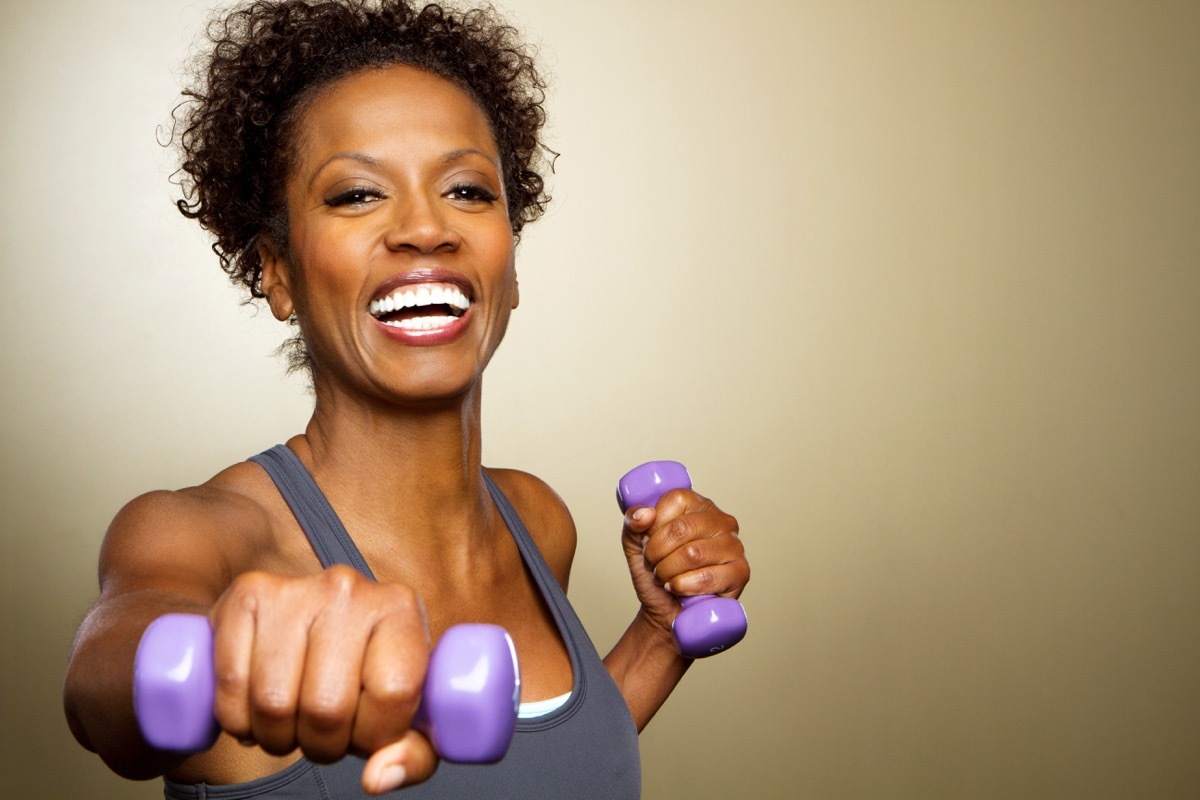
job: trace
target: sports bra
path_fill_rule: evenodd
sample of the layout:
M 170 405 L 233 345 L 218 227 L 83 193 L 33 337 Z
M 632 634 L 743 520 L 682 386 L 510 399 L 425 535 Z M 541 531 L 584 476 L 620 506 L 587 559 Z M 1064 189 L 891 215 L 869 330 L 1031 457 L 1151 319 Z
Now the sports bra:
M 571 798 L 575 800 L 631 800 L 640 797 L 640 762 L 636 727 L 624 699 L 555 578 L 510 502 L 485 473 L 484 482 L 516 543 L 524 563 L 550 611 L 569 655 L 574 678 L 570 697 L 564 704 L 544 715 L 518 720 L 510 750 L 499 763 L 488 765 L 440 763 L 433 777 L 425 783 L 399 790 L 405 800 L 438 800 L 449 798 L 524 800 L 531 798 Z M 364 760 L 350 755 L 331 765 L 320 765 L 303 758 L 274 775 L 244 783 L 228 785 L 182 784 L 164 778 L 164 797 L 168 800 L 338 800 L 369 797 L 360 789 Z M 373 574 L 326 498 L 295 454 L 282 444 L 251 458 L 268 472 L 307 536 L 323 567 L 345 563 L 373 580 Z

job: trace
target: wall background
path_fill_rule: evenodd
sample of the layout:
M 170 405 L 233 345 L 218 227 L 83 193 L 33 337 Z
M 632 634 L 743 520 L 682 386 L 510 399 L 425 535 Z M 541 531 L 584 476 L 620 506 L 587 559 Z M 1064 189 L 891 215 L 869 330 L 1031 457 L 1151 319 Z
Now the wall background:
M 603 650 L 633 614 L 611 496 L 615 477 L 637 461 L 671 456 L 690 464 L 698 486 L 740 517 L 755 573 L 746 596 L 752 634 L 737 650 L 697 666 L 642 739 L 647 798 L 1194 797 L 1200 794 L 1200 245 L 1200 6 L 1187 2 L 779 2 L 503 0 L 502 5 L 541 47 L 553 77 L 551 145 L 560 150 L 552 213 L 528 232 L 520 256 L 523 301 L 489 376 L 486 462 L 529 469 L 553 483 L 573 507 L 582 534 L 571 596 Z M 105 526 L 122 503 L 150 488 L 189 485 L 301 429 L 309 401 L 271 354 L 282 335 L 269 315 L 239 306 L 200 233 L 172 210 L 171 157 L 154 143 L 178 92 L 181 59 L 204 19 L 206 4 L 181 0 L 6 2 L 0 8 L 0 366 L 0 598 L 0 770 L 11 798 L 159 797 L 158 787 L 121 782 L 68 736 L 58 692 L 73 630 L 95 596 L 95 560 Z M 653 375 L 653 392 L 628 391 L 633 373 Z

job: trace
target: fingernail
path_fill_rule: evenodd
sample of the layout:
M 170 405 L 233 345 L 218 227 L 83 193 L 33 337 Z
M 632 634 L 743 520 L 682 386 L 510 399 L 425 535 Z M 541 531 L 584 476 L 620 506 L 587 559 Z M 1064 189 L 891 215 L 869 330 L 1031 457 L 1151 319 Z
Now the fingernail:
M 643 521 L 649 512 L 649 509 L 644 507 L 638 509 L 634 511 L 632 515 L 632 519 L 637 522 Z
M 643 553 L 647 545 L 649 539 L 649 535 L 643 535 L 641 542 L 641 546 Z
M 670 582 L 666 582 L 668 583 L 665 583 L 663 588 L 670 593 L 674 593 L 671 587 L 671 586 Z
M 400 787 L 404 782 L 406 775 L 405 769 L 402 765 L 394 764 L 383 768 L 379 774 L 379 779 L 377 783 L 377 791 L 380 793 L 392 791 Z

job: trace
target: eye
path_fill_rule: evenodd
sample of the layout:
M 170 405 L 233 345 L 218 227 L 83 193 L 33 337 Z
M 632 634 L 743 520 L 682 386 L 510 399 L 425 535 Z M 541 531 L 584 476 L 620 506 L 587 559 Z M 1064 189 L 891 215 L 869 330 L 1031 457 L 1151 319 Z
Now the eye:
M 385 198 L 383 193 L 377 189 L 368 187 L 353 187 L 337 193 L 325 199 L 325 204 L 332 207 L 340 207 L 344 206 L 361 207 Z
M 498 200 L 497 195 L 489 189 L 481 185 L 469 183 L 461 183 L 452 187 L 446 195 L 451 199 L 469 202 L 485 202 L 490 203 Z

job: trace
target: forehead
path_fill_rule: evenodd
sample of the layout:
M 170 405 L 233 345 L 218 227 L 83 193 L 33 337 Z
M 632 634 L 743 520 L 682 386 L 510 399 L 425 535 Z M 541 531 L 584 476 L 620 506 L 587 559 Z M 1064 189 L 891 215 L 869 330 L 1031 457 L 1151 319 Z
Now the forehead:
M 380 68 L 366 68 L 338 80 L 321 90 L 304 111 L 297 125 L 297 166 L 302 172 L 304 162 L 338 151 L 364 151 L 380 157 L 408 155 L 415 157 L 432 150 L 442 153 L 471 148 L 483 151 L 499 162 L 499 152 L 486 117 L 472 98 L 452 82 L 425 70 L 405 65 L 393 65 Z

